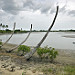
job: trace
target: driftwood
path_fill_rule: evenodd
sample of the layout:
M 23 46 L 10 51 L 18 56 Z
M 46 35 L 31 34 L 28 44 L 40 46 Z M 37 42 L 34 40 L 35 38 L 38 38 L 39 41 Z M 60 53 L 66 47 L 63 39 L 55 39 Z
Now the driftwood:
M 25 42 L 26 42 L 26 41 L 30 35 L 32 30 L 32 23 L 31 25 L 30 32 L 29 33 L 25 39 L 23 40 L 25 41 L 23 41 L 18 45 L 14 47 L 7 51 L 7 52 L 11 52 L 17 48 Z
M 56 18 L 58 14 L 59 5 L 58 7 L 57 5 L 57 8 L 55 16 L 53 21 L 51 25 L 46 33 L 42 39 L 37 45 L 35 48 L 25 55 L 24 56 L 26 60 L 29 60 L 36 51 L 38 47 L 39 48 L 44 41 L 48 35 L 48 34 L 53 26 L 55 22 Z
M 10 40 L 14 33 L 15 29 L 16 23 L 14 23 L 13 31 L 11 35 L 6 41 L 7 42 L 3 43 L 1 47 L 2 47 Z

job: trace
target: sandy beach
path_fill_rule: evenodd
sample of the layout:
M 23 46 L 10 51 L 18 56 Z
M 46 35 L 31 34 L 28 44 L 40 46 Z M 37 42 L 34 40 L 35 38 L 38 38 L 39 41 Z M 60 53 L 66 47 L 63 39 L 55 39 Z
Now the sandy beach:
M 16 50 L 17 52 L 17 48 L 14 52 L 10 53 L 6 53 L 5 49 L 6 50 L 7 50 L 15 46 L 16 45 L 11 44 L 7 44 L 4 46 L 3 47 L 0 51 L 0 75 L 22 75 L 23 72 L 23 75 L 56 75 L 55 74 L 54 70 L 56 70 L 56 72 L 60 72 L 62 71 L 58 70 L 62 68 L 63 70 L 63 66 L 68 65 L 73 65 L 74 67 L 75 63 L 75 51 L 73 50 L 66 50 L 58 49 L 60 50 L 56 49 L 57 50 L 59 54 L 55 60 L 54 63 L 50 63 L 50 61 L 49 60 L 45 60 L 39 61 L 41 60 L 37 57 L 36 52 L 31 59 L 29 60 L 31 61 L 26 61 L 24 57 L 25 56 L 18 56 Z M 46 73 L 42 70 L 47 69 L 49 68 L 53 68 L 53 72 L 52 70 L 51 74 L 49 72 L 45 72 L 48 74 L 44 74 Z M 13 71 L 12 69 L 13 66 Z

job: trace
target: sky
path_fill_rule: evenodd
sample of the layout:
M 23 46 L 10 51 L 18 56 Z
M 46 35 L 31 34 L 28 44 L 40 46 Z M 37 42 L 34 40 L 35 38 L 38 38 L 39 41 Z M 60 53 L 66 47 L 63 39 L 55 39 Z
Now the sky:
M 56 6 L 59 6 L 59 12 L 55 23 L 52 29 L 53 30 L 64 30 L 71 29 L 75 29 L 75 0 L 0 0 L 0 23 L 5 24 L 3 25 L 8 25 L 9 27 L 7 28 L 12 29 L 13 29 L 13 25 L 15 21 L 16 23 L 16 29 L 20 29 L 21 28 L 24 30 L 29 30 L 30 28 L 31 23 L 33 26 L 33 30 L 47 30 L 49 26 L 50 26 L 55 15 L 56 10 Z

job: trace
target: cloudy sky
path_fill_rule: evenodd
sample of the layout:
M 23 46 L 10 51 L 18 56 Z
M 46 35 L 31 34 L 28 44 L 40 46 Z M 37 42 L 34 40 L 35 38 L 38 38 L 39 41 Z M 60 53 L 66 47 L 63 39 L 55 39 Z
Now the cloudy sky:
M 53 28 L 51 29 L 54 30 L 69 29 L 75 29 L 75 0 L 0 0 L 0 23 L 7 24 L 8 24 L 10 29 L 14 28 L 13 27 L 13 23 L 16 22 L 16 27 L 17 29 L 22 28 L 26 30 L 29 30 L 30 29 L 30 25 L 32 22 L 33 26 L 33 29 L 36 30 L 47 30 L 53 19 L 55 14 L 57 4 L 58 6 L 59 4 L 59 13 L 57 19 Z

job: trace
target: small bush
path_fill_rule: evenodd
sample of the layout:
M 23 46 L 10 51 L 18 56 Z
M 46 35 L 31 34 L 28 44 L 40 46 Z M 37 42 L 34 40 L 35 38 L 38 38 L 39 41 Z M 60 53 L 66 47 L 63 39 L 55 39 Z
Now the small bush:
M 0 40 L 0 45 L 2 45 L 2 42 Z
M 43 48 L 38 48 L 37 51 L 37 53 L 41 59 L 44 58 L 49 58 L 52 63 L 56 57 L 58 54 L 58 53 L 54 48 L 48 47 L 47 46 Z
M 18 52 L 22 51 L 23 55 L 28 52 L 30 51 L 30 47 L 24 45 L 20 45 L 18 48 Z
M 49 57 L 51 60 L 52 63 L 58 54 L 57 50 L 56 52 L 54 48 L 51 48 L 49 52 Z
M 37 53 L 42 60 L 43 51 L 43 48 L 38 48 L 37 51 Z

